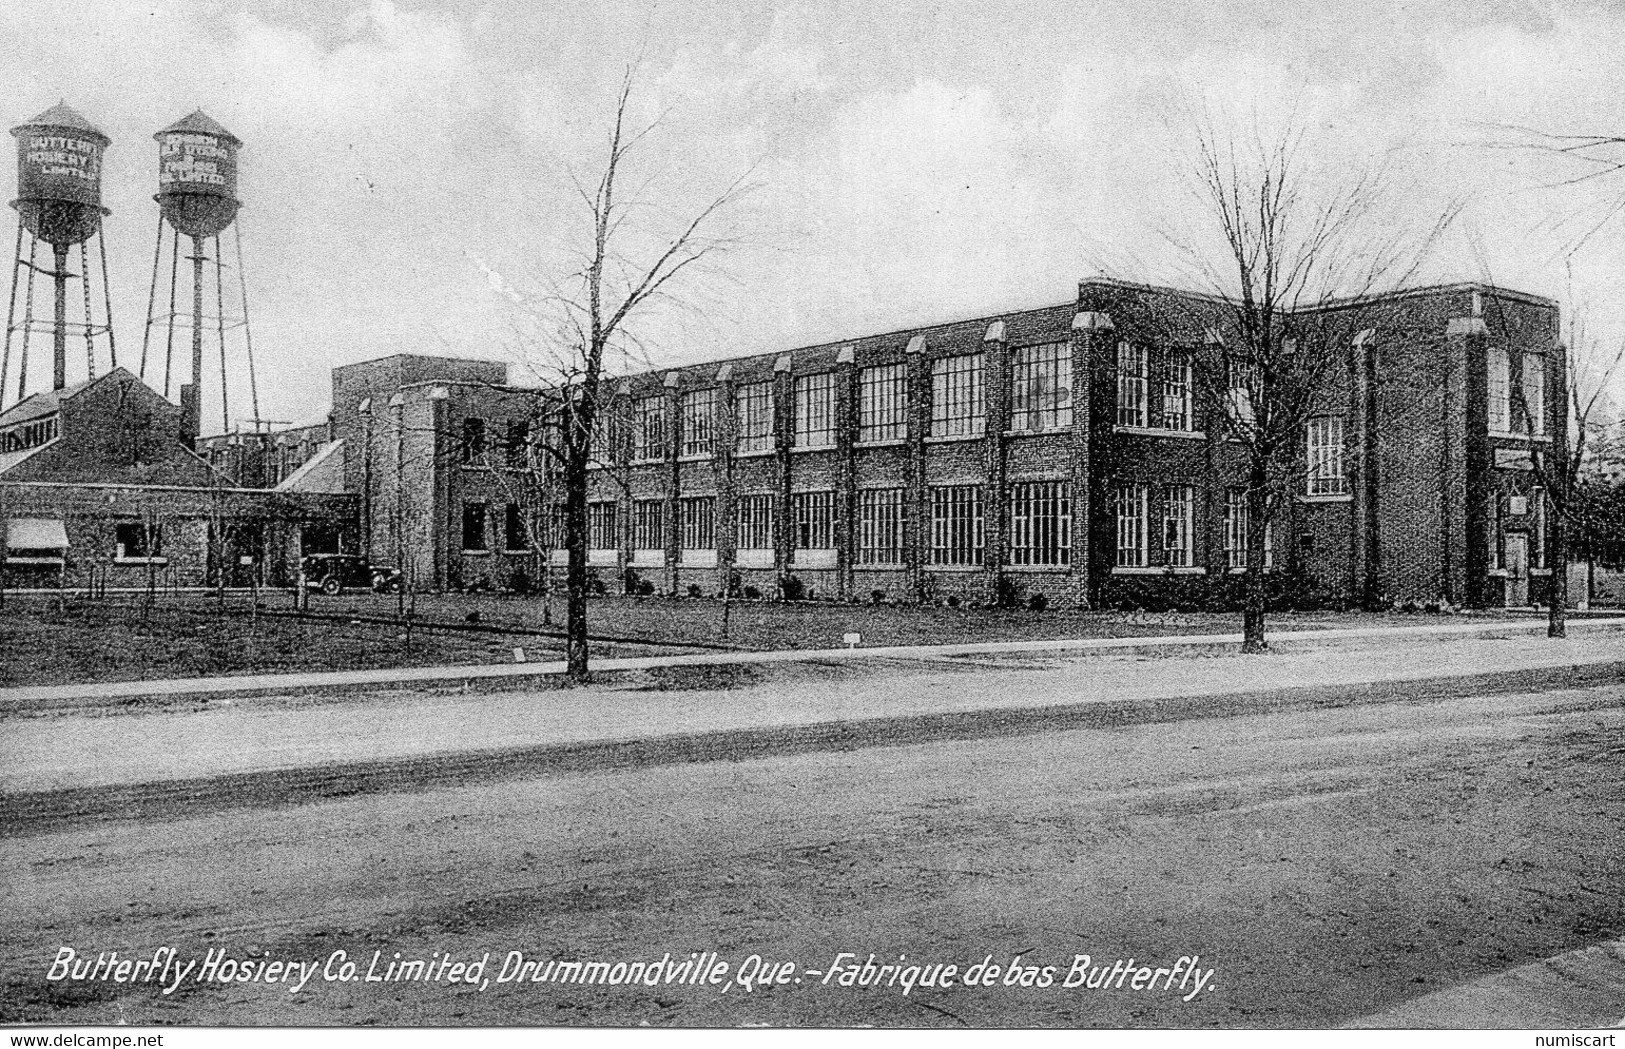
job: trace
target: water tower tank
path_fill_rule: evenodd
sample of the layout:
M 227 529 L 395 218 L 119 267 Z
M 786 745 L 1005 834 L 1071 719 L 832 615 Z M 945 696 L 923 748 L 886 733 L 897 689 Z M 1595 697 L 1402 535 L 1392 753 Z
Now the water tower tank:
M 103 153 L 111 140 L 63 102 L 10 131 L 18 142 L 18 198 L 12 203 L 26 229 L 59 250 L 83 241 L 95 233 L 106 210 L 101 207 L 101 177 Z
M 158 201 L 164 216 L 177 231 L 195 238 L 214 237 L 231 224 L 241 203 L 237 199 L 237 154 L 242 142 L 199 109 L 154 135 L 160 145 Z

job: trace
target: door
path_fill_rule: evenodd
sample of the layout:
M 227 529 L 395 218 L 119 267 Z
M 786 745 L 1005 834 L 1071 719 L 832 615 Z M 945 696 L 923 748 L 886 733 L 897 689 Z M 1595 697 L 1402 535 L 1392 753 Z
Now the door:
M 1507 584 L 1507 606 L 1512 607 L 1521 607 L 1529 604 L 1528 536 L 1522 533 L 1511 533 L 1505 536 L 1505 561 L 1508 575 Z

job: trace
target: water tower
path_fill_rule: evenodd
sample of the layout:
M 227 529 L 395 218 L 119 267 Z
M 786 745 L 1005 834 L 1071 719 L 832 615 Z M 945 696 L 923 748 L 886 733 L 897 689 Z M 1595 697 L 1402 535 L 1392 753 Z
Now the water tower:
M 159 145 L 159 190 L 155 198 L 160 207 L 147 326 L 143 342 L 141 373 L 145 379 L 154 330 L 161 330 L 164 339 L 163 392 L 168 398 L 174 384 L 174 350 L 177 330 L 190 329 L 190 372 L 179 388 L 186 437 L 195 438 L 201 434 L 205 333 L 218 345 L 222 427 L 230 428 L 229 362 L 234 334 L 241 333 L 254 420 L 259 417 L 239 223 L 235 227 L 235 300 L 228 315 L 226 269 L 219 235 L 233 227 L 241 204 L 237 197 L 237 158 L 242 142 L 199 109 L 154 135 Z M 177 309 L 182 257 L 191 263 L 191 309 L 188 314 Z M 165 239 L 168 243 L 169 311 L 157 312 L 159 284 L 165 265 Z M 214 270 L 212 313 L 206 312 L 206 263 Z M 182 256 L 181 237 L 190 241 L 190 254 Z
M 4 353 L 0 360 L 0 404 L 4 400 L 14 347 L 19 348 L 16 399 L 27 396 L 30 339 L 35 332 L 50 331 L 53 336 L 53 390 L 65 387 L 69 330 L 84 335 L 88 378 L 97 372 L 95 338 L 106 336 L 110 365 L 117 365 L 111 325 L 105 244 L 101 236 L 102 218 L 109 212 L 101 206 L 102 157 L 111 140 L 70 107 L 61 103 L 11 130 L 18 147 L 18 197 L 11 203 L 19 217 Z M 36 277 L 51 277 L 55 291 L 52 321 L 45 321 L 35 310 Z M 99 245 L 102 317 L 98 323 L 93 313 L 92 270 L 88 243 L 94 237 Z M 68 281 L 79 279 L 83 293 L 83 322 L 68 323 Z M 51 248 L 53 267 L 47 270 L 36 262 L 40 242 Z M 79 247 L 78 273 L 70 271 L 70 248 Z M 23 291 L 22 316 L 18 319 L 19 291 Z

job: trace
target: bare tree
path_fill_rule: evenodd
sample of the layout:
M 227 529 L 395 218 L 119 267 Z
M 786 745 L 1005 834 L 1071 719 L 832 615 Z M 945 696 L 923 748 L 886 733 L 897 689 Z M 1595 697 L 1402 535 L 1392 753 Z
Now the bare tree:
M 1590 542 L 1614 530 L 1603 480 L 1593 467 L 1609 436 L 1598 411 L 1625 358 L 1625 341 L 1616 347 L 1605 347 L 1587 333 L 1581 320 L 1571 315 L 1569 341 L 1564 347 L 1563 415 L 1552 426 L 1553 447 L 1548 455 L 1532 454 L 1530 465 L 1551 509 L 1543 554 L 1552 573 L 1548 615 L 1548 637 L 1566 637 L 1567 572 L 1573 535 Z M 1515 424 L 1530 430 L 1529 420 L 1546 418 L 1546 406 L 1530 404 L 1530 384 L 1520 383 L 1509 389 Z
M 570 681 L 588 680 L 588 503 L 590 466 L 605 465 L 606 410 L 613 368 L 645 354 L 635 321 L 658 305 L 686 307 L 678 288 L 692 291 L 695 280 L 741 240 L 722 225 L 735 204 L 752 188 L 747 172 L 683 217 L 650 199 L 653 180 L 634 170 L 644 167 L 652 133 L 661 121 L 633 127 L 629 109 L 634 87 L 634 72 L 628 69 L 618 93 L 602 163 L 590 181 L 573 175 L 575 194 L 587 224 L 579 267 L 561 280 L 550 282 L 539 314 L 549 329 L 532 343 L 527 359 L 540 381 L 531 415 L 546 438 L 535 442 L 537 469 L 548 475 L 535 488 L 557 493 L 563 509 L 557 516 L 567 557 L 566 661 Z
M 1337 407 L 1354 352 L 1390 309 L 1383 297 L 1407 286 L 1460 209 L 1445 207 L 1429 229 L 1397 231 L 1379 221 L 1388 189 L 1381 172 L 1346 172 L 1333 182 L 1320 182 L 1305 156 L 1305 133 L 1291 126 L 1275 139 L 1220 134 L 1210 119 L 1198 126 L 1189 172 L 1200 228 L 1168 235 L 1192 275 L 1210 295 L 1218 324 L 1193 373 L 1198 396 L 1242 453 L 1246 512 L 1243 626 L 1245 652 L 1265 651 L 1266 562 L 1271 523 L 1300 491 L 1296 483 L 1307 475 L 1311 491 L 1329 461 L 1310 461 L 1306 436 L 1311 420 Z

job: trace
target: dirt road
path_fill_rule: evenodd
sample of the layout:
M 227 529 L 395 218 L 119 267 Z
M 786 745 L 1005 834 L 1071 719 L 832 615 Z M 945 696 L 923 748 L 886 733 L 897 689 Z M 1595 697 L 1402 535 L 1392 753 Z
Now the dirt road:
M 0 971 L 6 1020 L 67 1023 L 438 1024 L 1320 1026 L 1625 931 L 1625 686 L 1559 687 L 1545 692 L 1435 695 L 1432 700 L 882 745 L 590 771 L 565 770 L 292 803 L 268 790 L 265 807 L 205 808 L 12 836 L 1 853 Z M 61 950 L 147 960 L 168 945 L 185 959 L 312 964 L 307 984 L 184 981 L 167 996 L 153 983 L 44 979 Z M 497 976 L 513 951 L 532 961 L 681 962 L 702 951 L 731 966 L 718 983 L 501 982 Z M 490 954 L 480 983 L 365 980 L 376 951 L 378 975 L 394 960 L 465 963 Z M 859 985 L 869 955 L 876 965 L 958 966 L 950 987 Z M 966 970 L 990 956 L 1003 971 L 1018 954 L 1031 986 L 964 986 Z M 748 989 L 732 980 L 753 954 L 792 982 Z M 1186 970 L 1212 971 L 1198 993 L 1172 975 L 1131 984 L 1140 969 L 1174 971 L 1182 956 Z M 1083 953 L 1113 987 L 1062 986 Z M 840 953 L 856 955 L 851 987 L 827 976 Z M 333 980 L 344 960 L 360 963 L 354 981 Z

